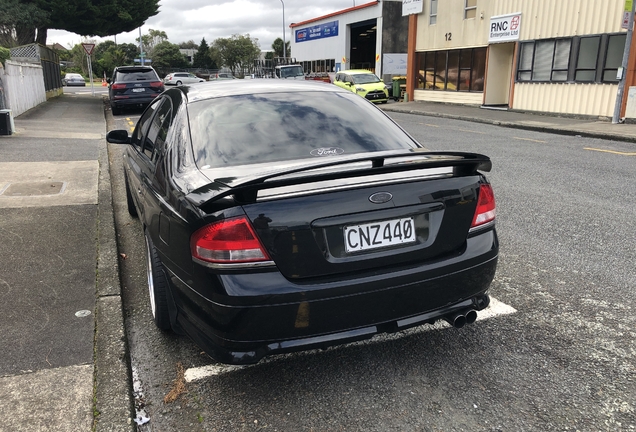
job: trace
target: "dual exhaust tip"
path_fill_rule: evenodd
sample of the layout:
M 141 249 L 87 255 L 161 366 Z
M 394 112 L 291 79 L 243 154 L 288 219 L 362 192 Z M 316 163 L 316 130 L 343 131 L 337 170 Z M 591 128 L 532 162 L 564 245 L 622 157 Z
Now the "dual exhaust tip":
M 471 324 L 475 322 L 477 318 L 477 312 L 473 309 L 467 309 L 452 313 L 444 317 L 444 320 L 452 326 L 456 328 L 461 328 L 468 324 Z

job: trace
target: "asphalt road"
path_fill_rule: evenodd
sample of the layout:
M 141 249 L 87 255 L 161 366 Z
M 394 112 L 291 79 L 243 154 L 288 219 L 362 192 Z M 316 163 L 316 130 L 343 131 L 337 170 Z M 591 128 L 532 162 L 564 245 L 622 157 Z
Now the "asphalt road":
M 636 289 L 634 216 L 636 197 L 635 157 L 620 154 L 633 152 L 633 144 L 538 133 L 465 122 L 395 113 L 392 117 L 430 150 L 455 150 L 485 153 L 493 159 L 493 170 L 488 176 L 495 189 L 501 250 L 498 271 L 490 293 L 510 308 L 506 312 L 459 330 L 445 327 L 423 327 L 400 334 L 327 350 L 274 357 L 249 368 L 220 368 L 186 338 L 156 330 L 152 321 L 147 293 L 143 241 L 140 224 L 126 213 L 120 146 L 110 145 L 113 193 L 121 258 L 125 314 L 141 417 L 150 418 L 139 430 L 170 431 L 242 431 L 246 430 L 307 431 L 636 431 Z M 180 366 L 188 378 L 175 402 L 165 403 L 164 398 L 176 385 Z M 130 128 L 139 115 L 111 118 L 108 129 Z

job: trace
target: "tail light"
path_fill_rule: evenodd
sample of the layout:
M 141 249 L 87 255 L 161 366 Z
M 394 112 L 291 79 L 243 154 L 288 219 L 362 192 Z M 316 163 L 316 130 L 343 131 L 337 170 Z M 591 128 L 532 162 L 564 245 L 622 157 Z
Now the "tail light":
M 112 84 L 111 87 L 111 89 L 115 90 L 119 90 L 124 89 L 126 88 L 126 84 Z
M 213 223 L 197 230 L 191 237 L 191 251 L 194 258 L 207 262 L 225 264 L 266 261 L 270 259 L 247 218 L 243 216 Z
M 492 188 L 489 184 L 483 184 L 480 186 L 477 206 L 471 227 L 474 228 L 485 224 L 494 220 L 496 215 L 496 208 L 494 194 Z
M 156 88 L 160 89 L 163 88 L 163 82 L 159 81 L 155 82 L 150 82 L 149 84 L 151 88 Z

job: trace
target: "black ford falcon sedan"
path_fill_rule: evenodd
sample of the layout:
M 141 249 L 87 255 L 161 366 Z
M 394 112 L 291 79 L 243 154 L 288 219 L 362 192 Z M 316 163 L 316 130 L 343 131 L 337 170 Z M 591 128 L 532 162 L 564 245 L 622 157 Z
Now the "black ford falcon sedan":
M 145 109 L 131 137 L 126 130 L 110 131 L 106 139 L 111 143 L 127 144 L 124 165 L 129 213 L 139 217 L 144 229 L 147 248 L 148 282 L 153 316 L 158 328 L 187 334 L 214 359 L 229 364 L 251 364 L 270 354 L 318 348 L 369 338 L 378 333 L 398 331 L 444 318 L 456 327 L 472 323 L 489 303 L 487 291 L 495 273 L 498 254 L 493 190 L 482 172 L 491 170 L 490 159 L 480 154 L 427 151 L 373 104 L 343 89 L 319 83 L 266 80 L 236 80 L 196 84 L 166 90 Z

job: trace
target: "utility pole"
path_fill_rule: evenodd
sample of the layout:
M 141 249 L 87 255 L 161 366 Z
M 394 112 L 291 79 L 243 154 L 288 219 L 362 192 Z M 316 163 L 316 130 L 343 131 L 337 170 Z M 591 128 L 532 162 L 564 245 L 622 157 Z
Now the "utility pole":
M 634 20 L 634 14 L 636 7 L 636 1 L 632 1 L 631 11 L 628 24 L 626 39 L 622 62 L 620 72 L 619 82 L 616 99 L 614 112 L 612 120 L 612 124 L 618 124 L 620 120 L 620 114 L 625 86 L 625 80 L 628 66 L 629 56 L 633 34 Z
M 140 26 L 139 28 L 139 40 L 140 58 L 140 62 L 142 66 L 145 64 L 144 59 L 145 53 L 143 52 L 142 35 L 142 31 Z
M 285 21 L 285 17 L 284 4 L 283 0 L 280 0 L 282 4 L 283 22 L 283 54 L 284 64 L 286 64 L 287 63 L 286 58 L 286 36 Z

